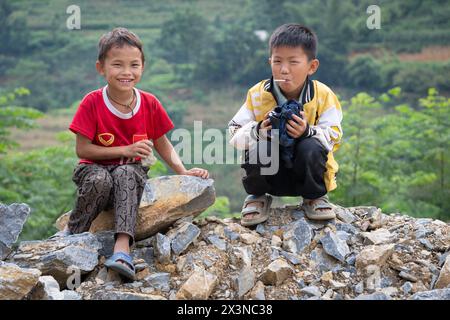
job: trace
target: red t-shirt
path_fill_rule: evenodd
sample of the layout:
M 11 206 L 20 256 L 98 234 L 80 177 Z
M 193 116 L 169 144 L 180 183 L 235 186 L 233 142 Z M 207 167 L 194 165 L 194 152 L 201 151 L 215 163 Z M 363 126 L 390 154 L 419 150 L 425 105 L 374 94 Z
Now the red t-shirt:
M 126 114 L 120 112 L 112 105 L 107 96 L 106 91 L 106 86 L 88 94 L 83 98 L 69 128 L 72 132 L 81 134 L 91 140 L 93 144 L 106 147 L 126 146 L 144 139 L 156 140 L 175 127 L 161 104 L 156 97 L 149 93 L 134 88 L 137 100 L 132 117 L 131 112 Z M 101 160 L 94 161 L 86 159 L 81 159 L 80 163 L 119 164 L 129 163 L 131 159 L 117 158 L 119 159 Z

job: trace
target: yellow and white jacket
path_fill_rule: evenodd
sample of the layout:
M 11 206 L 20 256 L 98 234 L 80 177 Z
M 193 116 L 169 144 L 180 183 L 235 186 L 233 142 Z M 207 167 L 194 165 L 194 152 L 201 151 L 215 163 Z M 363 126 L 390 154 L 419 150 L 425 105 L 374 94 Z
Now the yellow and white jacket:
M 334 190 L 337 186 L 335 177 L 338 170 L 338 165 L 334 158 L 333 154 L 339 147 L 343 132 L 341 127 L 342 115 L 342 110 L 339 102 L 336 96 L 330 88 L 324 84 L 316 80 L 311 80 L 308 78 L 305 83 L 300 99 L 302 103 L 307 121 L 309 125 L 309 131 L 306 136 L 313 138 L 318 139 L 328 152 L 328 157 L 324 179 L 328 191 Z M 245 102 L 238 111 L 228 125 L 231 138 L 229 143 L 240 150 L 246 150 L 259 139 L 256 129 L 258 122 L 262 121 L 266 113 L 274 109 L 277 105 L 281 105 L 280 96 L 274 93 L 277 89 L 271 78 L 258 83 L 249 90 Z

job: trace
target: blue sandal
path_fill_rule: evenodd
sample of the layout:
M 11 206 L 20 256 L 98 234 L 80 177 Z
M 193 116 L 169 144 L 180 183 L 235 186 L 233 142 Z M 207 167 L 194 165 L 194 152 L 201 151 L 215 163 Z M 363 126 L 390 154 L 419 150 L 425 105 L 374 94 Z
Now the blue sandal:
M 113 270 L 120 274 L 129 279 L 134 280 L 135 274 L 135 268 L 133 264 L 132 259 L 130 255 L 123 252 L 119 252 L 115 253 L 109 258 L 105 261 L 104 265 L 108 268 Z M 126 263 L 126 265 L 122 263 L 118 261 L 122 261 Z

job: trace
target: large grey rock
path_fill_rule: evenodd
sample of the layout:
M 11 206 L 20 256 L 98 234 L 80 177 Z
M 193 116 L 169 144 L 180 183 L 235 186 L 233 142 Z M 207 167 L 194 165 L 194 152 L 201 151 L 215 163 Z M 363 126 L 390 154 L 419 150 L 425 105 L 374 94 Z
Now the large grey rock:
M 25 204 L 19 204 L 15 203 L 8 206 L 0 203 L 0 260 L 4 260 L 11 252 L 11 247 L 17 240 L 22 230 L 24 224 L 29 215 L 31 210 L 29 206 Z
M 300 254 L 304 249 L 310 245 L 312 236 L 312 230 L 309 224 L 303 219 L 299 219 L 290 225 L 288 230 L 283 234 L 283 243 L 282 247 L 287 251 L 291 252 L 295 254 Z
M 23 298 L 34 288 L 38 281 L 41 273 L 38 269 L 30 268 L 21 268 L 15 264 L 9 263 L 4 263 L 0 265 L 0 300 L 19 300 Z
M 438 289 L 427 291 L 418 292 L 414 294 L 414 295 L 410 297 L 410 300 L 450 300 L 450 288 L 445 288 L 447 289 Z
M 170 263 L 171 255 L 171 253 L 170 238 L 160 233 L 157 233 L 153 240 L 154 255 L 159 262 L 165 264 Z
M 164 176 L 148 180 L 144 190 L 139 209 L 136 222 L 135 240 L 139 240 L 147 238 L 157 233 L 166 229 L 176 221 L 184 217 L 191 216 L 196 216 L 200 214 L 215 202 L 215 191 L 212 179 L 204 179 L 196 177 L 183 175 L 176 175 L 172 176 Z M 105 230 L 114 230 L 114 218 L 111 210 L 101 212 L 91 225 L 90 232 L 94 233 Z M 61 230 L 66 226 L 70 215 L 67 213 L 59 218 L 56 223 L 57 228 Z
M 12 257 L 12 262 L 22 267 L 34 267 L 40 269 L 43 275 L 50 275 L 54 277 L 62 288 L 66 288 L 66 280 L 73 275 L 80 274 L 85 274 L 93 270 L 98 263 L 98 252 L 102 247 L 96 236 L 90 233 L 86 232 L 85 233 L 50 239 L 42 241 L 25 241 L 21 242 L 16 252 Z
M 171 240 L 171 244 L 172 252 L 177 256 L 184 252 L 193 241 L 197 239 L 200 234 L 200 229 L 195 225 L 191 223 L 185 223 L 180 226 L 176 228 L 169 231 L 167 235 Z
M 326 253 L 340 261 L 343 262 L 345 261 L 345 257 L 350 253 L 349 247 L 345 241 L 340 239 L 334 232 L 328 232 L 325 236 L 321 238 L 321 242 L 324 249 Z

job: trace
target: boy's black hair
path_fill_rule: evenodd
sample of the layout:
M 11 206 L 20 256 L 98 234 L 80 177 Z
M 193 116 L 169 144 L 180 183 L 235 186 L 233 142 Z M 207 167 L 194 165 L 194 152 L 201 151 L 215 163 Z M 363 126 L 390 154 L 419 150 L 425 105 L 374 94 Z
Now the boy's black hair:
M 278 27 L 272 34 L 269 41 L 270 55 L 272 54 L 272 49 L 278 47 L 285 46 L 292 47 L 296 47 L 300 46 L 305 52 L 309 60 L 315 59 L 317 55 L 317 44 L 318 42 L 317 37 L 314 32 L 310 29 L 302 25 L 298 24 L 285 24 Z
M 142 47 L 142 43 L 138 36 L 132 32 L 125 28 L 119 27 L 105 34 L 100 38 L 98 46 L 98 61 L 103 63 L 109 50 L 113 47 L 123 47 L 124 45 L 128 45 L 139 49 L 141 53 L 142 63 L 144 63 L 145 59 Z

